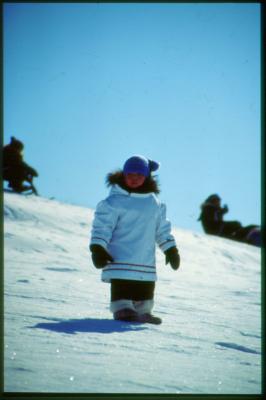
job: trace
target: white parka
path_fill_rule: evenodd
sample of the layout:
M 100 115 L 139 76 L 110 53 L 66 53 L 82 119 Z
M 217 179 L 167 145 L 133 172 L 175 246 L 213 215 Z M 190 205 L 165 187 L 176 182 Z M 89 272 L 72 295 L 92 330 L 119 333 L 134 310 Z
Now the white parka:
M 123 189 L 117 184 L 112 186 L 109 196 L 98 204 L 94 216 L 90 244 L 97 244 L 102 246 L 110 253 L 114 260 L 113 262 L 107 264 L 102 271 L 102 281 L 109 282 L 113 279 L 123 279 L 143 281 L 157 281 L 155 258 L 156 242 L 162 251 L 164 251 L 171 247 L 176 246 L 175 240 L 171 232 L 171 226 L 170 222 L 166 217 L 166 208 L 165 204 L 161 203 L 158 198 L 154 193 L 130 193 Z

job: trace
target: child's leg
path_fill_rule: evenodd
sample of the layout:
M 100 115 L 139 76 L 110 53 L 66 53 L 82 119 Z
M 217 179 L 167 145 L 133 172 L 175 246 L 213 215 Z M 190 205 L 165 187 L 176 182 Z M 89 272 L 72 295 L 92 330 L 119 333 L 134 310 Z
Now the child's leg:
M 121 310 L 125 309 L 129 309 L 133 311 L 135 311 L 135 308 L 132 300 L 122 299 L 121 300 L 111 301 L 110 306 L 110 311 L 113 313 L 115 313 Z
M 127 281 L 119 280 L 111 280 L 111 299 L 110 310 L 113 314 L 115 320 L 124 320 L 129 321 L 133 318 L 135 318 L 137 314 L 130 296 L 128 296 L 128 292 Z
M 133 301 L 133 304 L 137 313 L 140 315 L 145 314 L 150 314 L 154 305 L 154 300 L 152 299 L 148 300 L 138 301 Z
M 153 299 L 154 294 L 155 282 L 144 282 L 124 280 L 111 280 L 111 299 L 110 310 L 114 315 L 115 319 L 129 318 L 138 315 L 146 314 L 150 314 L 154 304 Z
M 130 321 L 135 320 L 138 314 L 135 310 L 132 300 L 122 299 L 121 300 L 111 301 L 110 308 L 111 312 L 113 312 L 114 319 L 117 320 Z

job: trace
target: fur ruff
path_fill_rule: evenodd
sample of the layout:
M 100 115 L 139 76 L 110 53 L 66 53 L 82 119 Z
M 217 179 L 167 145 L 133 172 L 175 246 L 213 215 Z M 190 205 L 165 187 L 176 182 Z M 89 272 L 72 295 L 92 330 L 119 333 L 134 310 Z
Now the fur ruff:
M 119 170 L 112 173 L 109 173 L 106 178 L 106 183 L 108 187 L 117 184 L 123 189 L 129 192 L 140 193 L 153 193 L 158 194 L 160 193 L 159 186 L 159 185 L 155 177 L 150 175 L 145 180 L 143 184 L 143 185 L 138 188 L 134 189 L 130 189 L 126 184 L 124 179 L 124 175 L 122 170 Z

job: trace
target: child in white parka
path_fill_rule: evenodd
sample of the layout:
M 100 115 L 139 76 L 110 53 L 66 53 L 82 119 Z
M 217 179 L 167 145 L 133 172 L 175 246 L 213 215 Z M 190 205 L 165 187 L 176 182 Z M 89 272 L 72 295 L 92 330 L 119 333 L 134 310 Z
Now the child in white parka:
M 161 323 L 161 319 L 152 315 L 155 284 L 157 279 L 155 261 L 156 242 L 166 256 L 166 264 L 170 262 L 171 267 L 175 270 L 179 268 L 180 260 L 174 237 L 171 233 L 171 225 L 166 216 L 166 207 L 156 196 L 159 192 L 158 185 L 151 173 L 159 169 L 159 163 L 138 155 L 129 158 L 125 163 L 123 169 L 109 174 L 107 178 L 107 184 L 112 187 L 109 196 L 98 204 L 95 212 L 92 230 L 90 246 L 93 262 L 96 268 L 102 268 L 102 280 L 111 284 L 111 302 L 110 309 L 116 320 L 148 322 L 157 324 Z

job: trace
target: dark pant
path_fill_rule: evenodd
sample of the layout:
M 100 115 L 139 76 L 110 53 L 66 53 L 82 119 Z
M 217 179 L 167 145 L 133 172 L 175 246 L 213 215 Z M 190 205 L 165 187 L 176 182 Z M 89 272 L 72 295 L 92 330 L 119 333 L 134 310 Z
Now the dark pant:
M 31 188 L 31 186 L 23 185 L 24 181 L 31 183 L 32 178 L 29 174 L 28 170 L 25 168 L 12 166 L 14 167 L 4 168 L 3 174 L 3 178 L 4 180 L 9 182 L 8 186 L 14 190 L 15 191 L 20 193 Z
M 220 235 L 224 237 L 230 238 L 230 237 L 242 227 L 241 223 L 237 221 L 224 221 L 222 231 Z
M 154 297 L 155 282 L 147 282 L 130 280 L 113 279 L 111 282 L 111 301 L 115 301 L 124 299 L 128 300 L 139 301 L 148 300 L 152 300 Z

